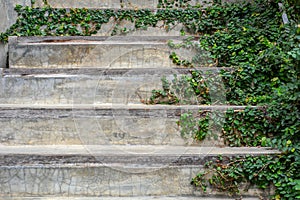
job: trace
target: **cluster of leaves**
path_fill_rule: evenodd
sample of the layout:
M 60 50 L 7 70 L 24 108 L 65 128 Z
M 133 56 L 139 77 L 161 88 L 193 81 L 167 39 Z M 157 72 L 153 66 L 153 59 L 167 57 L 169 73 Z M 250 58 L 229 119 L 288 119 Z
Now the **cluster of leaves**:
M 186 138 L 191 137 L 199 141 L 212 138 L 218 140 L 222 137 L 224 141 L 224 145 L 235 147 L 264 146 L 263 147 L 271 145 L 271 138 L 274 138 L 273 133 L 272 127 L 276 126 L 276 121 L 272 121 L 272 120 L 268 115 L 266 107 L 249 107 L 243 110 L 236 110 L 230 109 L 223 113 L 223 111 L 218 112 L 216 111 L 199 111 L 198 115 L 193 115 L 191 112 L 182 114 L 178 123 L 181 128 L 181 133 L 182 137 Z M 220 136 L 216 137 L 219 132 Z
M 226 4 L 225 5 L 216 3 L 202 10 L 202 14 L 198 17 L 202 20 L 186 22 L 186 28 L 193 33 L 200 34 L 200 48 L 203 48 L 210 53 L 213 65 L 220 67 L 235 67 L 235 70 L 229 71 L 225 71 L 222 75 L 227 90 L 226 94 L 228 102 L 232 104 L 250 104 L 254 105 L 268 102 L 270 99 L 269 93 L 272 92 L 272 88 L 276 87 L 281 83 L 287 82 L 291 81 L 290 77 L 286 75 L 288 71 L 293 70 L 294 66 L 286 56 L 283 44 L 286 40 L 291 44 L 294 39 L 287 35 L 281 35 L 284 31 L 289 32 L 288 27 L 281 24 L 281 15 L 276 2 L 269 2 L 259 1 L 254 4 L 250 3 Z M 186 67 L 194 67 L 197 62 L 181 59 L 176 53 L 172 53 L 170 56 L 174 64 Z M 295 46 L 293 51 L 288 52 L 295 57 L 299 57 L 300 51 L 299 46 Z M 202 51 L 198 57 L 203 56 L 203 51 Z M 174 45 L 170 47 L 179 48 Z
M 183 66 L 189 68 L 193 68 L 194 66 L 190 61 L 183 59 L 185 60 L 180 59 L 178 55 L 174 52 L 173 51 L 169 57 L 172 61 L 173 63 L 179 66 Z
M 170 56 L 169 57 L 175 65 L 183 67 L 190 68 L 200 67 L 204 65 L 214 66 L 213 60 L 211 58 L 209 52 L 205 51 L 204 50 L 200 45 L 196 36 L 190 36 L 182 40 L 184 41 L 180 43 L 175 43 L 171 40 L 168 41 L 168 46 L 173 49 L 183 49 L 188 50 L 191 52 L 195 52 L 195 54 L 190 60 L 186 59 L 182 59 L 176 52 L 172 52 Z M 185 32 L 181 32 L 181 35 L 185 35 Z
M 277 2 L 262 2 L 255 4 L 236 4 L 233 6 L 225 6 L 224 10 L 228 12 L 232 17 L 227 22 L 226 26 L 219 27 L 212 33 L 203 35 L 200 39 L 202 47 L 209 51 L 211 55 L 216 61 L 217 65 L 222 67 L 231 66 L 236 66 L 236 70 L 228 71 L 223 74 L 224 83 L 227 88 L 227 100 L 233 104 L 251 104 L 266 103 L 270 101 L 270 93 L 278 86 L 292 81 L 296 75 L 296 70 L 295 66 L 299 65 L 300 54 L 299 43 L 299 25 L 295 28 L 295 23 L 283 26 Z M 229 11 L 237 10 L 234 15 Z
M 210 90 L 207 84 L 210 81 L 214 81 L 213 77 L 208 76 L 204 79 L 203 72 L 196 70 L 190 70 L 188 74 L 184 74 L 180 75 L 174 74 L 172 80 L 167 80 L 166 77 L 162 77 L 162 89 L 152 90 L 152 94 L 150 98 L 147 102 L 149 104 L 211 104 Z
M 162 90 L 152 90 L 152 95 L 148 101 L 143 103 L 152 104 L 159 104 L 157 103 L 164 104 L 175 104 L 179 102 L 178 98 L 176 96 L 173 91 L 172 91 L 170 87 L 170 83 L 165 76 L 161 78 L 162 84 Z
M 157 8 L 186 8 L 190 6 L 189 2 L 192 0 L 159 0 L 158 3 Z
M 214 140 L 216 141 L 220 139 L 220 135 L 217 134 L 219 133 L 222 128 L 222 126 L 224 122 L 224 114 L 221 110 L 221 112 L 216 111 L 212 112 L 211 110 L 203 110 L 196 113 L 191 112 L 184 113 L 180 116 L 180 120 L 176 123 L 181 127 L 181 136 L 184 138 L 192 138 L 196 140 L 197 141 L 201 141 L 205 139 Z
M 180 121 L 177 122 L 178 124 L 181 128 L 181 136 L 184 138 L 188 138 L 186 137 L 192 138 L 199 141 L 203 140 L 207 137 L 209 129 L 209 118 L 206 112 L 202 112 L 199 116 L 194 116 L 193 113 L 189 112 L 187 113 L 185 113 L 180 116 Z
M 212 186 L 220 191 L 227 192 L 232 195 L 236 196 L 240 195 L 240 192 L 242 183 L 250 183 L 243 189 L 246 189 L 252 185 L 256 185 L 263 189 L 267 189 L 272 182 L 276 188 L 276 194 L 273 199 L 292 199 L 299 198 L 300 184 L 299 173 L 297 172 L 299 165 L 295 165 L 293 158 L 279 155 L 281 156 L 265 156 L 255 157 L 249 156 L 232 159 L 227 157 L 221 157 L 217 160 L 206 163 L 205 167 L 206 169 L 204 173 L 199 173 L 196 177 L 192 179 L 192 184 L 206 191 L 208 186 Z M 271 198 L 266 195 L 263 199 Z
M 222 73 L 224 83 L 226 87 L 226 96 L 229 103 L 234 104 L 254 105 L 269 102 L 271 99 L 270 94 L 272 90 L 282 84 L 292 81 L 292 77 L 296 74 L 295 69 L 295 64 L 299 63 L 300 52 L 299 41 L 299 33 L 300 29 L 292 26 L 283 26 L 281 20 L 281 12 L 279 12 L 277 3 L 260 1 L 255 4 L 246 3 L 238 4 L 214 4 L 201 12 L 206 14 L 200 16 L 201 20 L 194 22 L 189 22 L 193 26 L 185 25 L 189 30 L 194 33 L 200 34 L 200 47 L 208 51 L 210 56 L 214 60 L 213 65 L 220 67 L 235 67 L 235 70 L 229 71 Z M 197 66 L 197 61 L 193 61 L 182 59 L 174 52 L 169 56 L 175 65 L 187 67 L 193 67 Z M 191 42 L 187 41 L 183 47 L 190 48 Z M 178 48 L 178 45 L 168 44 L 174 48 Z M 198 57 L 203 57 L 203 52 L 200 51 Z M 287 76 L 290 72 L 293 76 Z M 199 23 L 198 27 L 195 26 Z
M 222 131 L 222 136 L 224 139 L 226 145 L 238 147 L 243 146 L 267 146 L 267 142 L 269 141 L 269 138 L 273 137 L 272 133 L 271 133 L 269 128 L 271 125 L 271 119 L 267 115 L 266 108 L 260 107 L 262 108 L 247 108 L 244 110 L 231 110 L 233 109 L 228 110 L 226 114 Z

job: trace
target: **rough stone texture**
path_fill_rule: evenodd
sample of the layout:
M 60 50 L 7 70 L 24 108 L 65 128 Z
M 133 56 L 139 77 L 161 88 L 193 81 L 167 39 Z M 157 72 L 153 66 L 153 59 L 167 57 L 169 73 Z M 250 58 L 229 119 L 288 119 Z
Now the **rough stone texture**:
M 107 119 L 101 119 L 101 115 L 96 117 L 86 118 L 78 118 L 46 119 L 10 119 L 0 121 L 0 125 L 2 128 L 0 137 L 1 141 L 1 144 L 13 145 L 24 144 L 99 144 L 138 144 L 142 143 L 147 144 L 167 144 L 182 145 L 187 143 L 184 139 L 180 137 L 179 129 L 176 124 L 176 119 L 172 120 L 160 119 L 160 118 L 148 120 L 148 118 L 136 120 L 136 117 L 119 119 L 115 118 Z M 157 127 L 154 130 L 149 128 L 153 126 Z
M 271 151 L 266 149 L 250 148 L 224 148 L 226 149 L 214 148 L 200 149 L 196 147 L 186 149 L 183 147 L 161 146 L 156 149 L 152 146 L 96 146 L 92 147 L 84 146 L 45 146 L 35 147 L 22 146 L 18 147 L 0 147 L 1 151 L 0 184 L 0 190 L 1 196 L 48 196 L 52 195 L 57 196 L 66 196 L 70 197 L 75 196 L 108 196 L 112 197 L 121 196 L 177 196 L 191 195 L 200 196 L 204 194 L 190 185 L 190 179 L 202 170 L 202 166 L 205 160 L 217 159 L 219 153 L 222 152 L 225 160 L 226 155 L 233 156 L 251 154 L 254 156 L 263 154 L 276 153 L 276 151 Z M 243 191 L 242 194 L 255 196 L 262 195 L 268 195 L 269 191 L 259 191 L 251 187 L 249 191 Z M 177 160 L 188 158 L 197 161 L 190 164 L 185 161 L 181 163 L 176 163 Z M 208 194 L 223 195 L 209 189 Z M 93 160 L 86 160 L 87 156 L 95 159 Z M 247 185 L 241 184 L 242 189 L 247 187 Z M 68 161 L 72 155 L 76 157 Z
M 17 17 L 17 13 L 14 10 L 15 5 L 19 4 L 22 5 L 31 5 L 30 0 L 0 0 L 0 11 L 1 9 L 0 16 L 0 32 L 5 32 L 15 21 Z M 7 66 L 7 53 L 8 51 L 7 44 L 0 42 L 0 68 L 3 68 Z
M 8 49 L 8 45 L 1 42 L 0 43 L 0 68 L 4 68 L 7 67 L 7 57 Z
M 199 104 L 195 93 L 188 96 L 183 96 L 184 91 L 188 89 L 189 85 L 183 85 L 177 86 L 172 83 L 175 74 L 178 78 L 189 73 L 189 69 L 165 68 L 167 69 L 138 69 L 116 70 L 107 69 L 101 70 L 94 69 L 90 70 L 79 69 L 77 70 L 55 70 L 51 69 L 43 70 L 32 70 L 28 69 L 12 70 L 11 69 L 3 70 L 0 76 L 0 104 L 8 103 L 9 104 L 93 104 L 101 103 L 122 104 L 138 103 L 151 97 L 153 89 L 162 89 L 162 83 L 161 78 L 165 76 L 170 82 L 170 86 L 179 89 L 176 93 L 176 89 L 171 89 L 180 99 L 180 103 Z M 221 94 L 222 90 L 215 92 L 211 89 L 210 93 L 213 100 L 217 100 L 222 103 L 222 95 L 225 99 L 225 91 Z M 219 73 L 218 69 L 212 72 L 214 74 L 214 83 L 222 86 L 222 80 L 215 79 Z M 213 98 L 214 93 L 218 93 L 219 97 Z M 206 67 L 202 71 L 208 70 Z M 219 88 L 215 86 L 210 88 Z
M 45 74 L 11 75 L 3 76 L 0 83 L 1 87 L 0 99 L 1 103 L 46 104 L 82 104 L 105 103 L 140 103 L 141 100 L 149 98 L 153 89 L 161 89 L 161 78 L 167 71 L 158 70 L 156 74 L 154 69 L 150 74 L 141 74 L 134 77 L 135 71 L 128 71 L 124 73 L 107 75 L 105 71 L 99 71 L 92 75 L 73 74 L 71 75 L 66 73 L 58 74 L 50 74 L 45 71 Z M 160 75 L 159 72 L 163 72 Z M 135 82 L 130 81 L 131 79 Z
M 190 139 L 186 139 L 182 137 L 177 123 L 182 113 L 191 112 L 196 116 L 199 110 L 211 110 L 212 112 L 221 113 L 230 108 L 235 109 L 245 109 L 241 106 L 236 107 L 230 106 L 216 107 L 218 106 L 171 106 L 119 105 L 104 106 L 96 105 L 87 107 L 75 105 L 71 105 L 67 107 L 61 107 L 53 105 L 50 107 L 15 107 L 14 104 L 11 108 L 2 106 L 0 112 L 0 125 L 2 128 L 0 134 L 0 140 L 1 144 L 10 145 L 30 144 L 35 145 L 67 144 L 71 145 L 78 144 L 88 145 L 121 144 L 168 145 L 191 145 L 196 143 Z M 214 125 L 214 119 L 212 119 L 211 127 L 216 132 L 204 141 L 198 143 L 202 146 L 224 146 L 223 140 L 220 138 L 221 132 L 220 128 Z M 193 138 L 187 135 L 184 137 Z
M 171 49 L 167 44 L 168 40 L 173 40 L 175 42 L 182 42 L 182 38 L 178 37 L 145 37 L 141 36 L 111 37 L 102 37 L 48 37 L 30 38 L 10 37 L 9 44 L 9 63 L 11 68 L 83 68 L 92 67 L 108 69 L 123 68 L 165 68 L 176 67 L 169 58 L 169 55 L 174 52 L 187 59 L 191 59 L 196 52 L 188 49 Z M 204 64 L 208 62 L 207 57 L 204 56 L 201 62 L 199 60 L 199 65 Z
M 75 167 L 62 166 L 48 166 L 47 165 L 42 168 L 38 167 L 0 167 L 0 175 L 1 179 L 0 190 L 2 196 L 43 196 L 47 195 L 66 196 L 120 196 L 163 195 L 168 195 L 191 194 L 193 189 L 192 186 L 186 186 L 185 182 L 187 182 L 192 178 L 191 169 L 188 167 L 171 167 L 167 169 L 161 169 L 152 173 L 136 174 L 128 173 L 116 170 L 110 167 L 100 166 L 93 167 L 88 165 Z

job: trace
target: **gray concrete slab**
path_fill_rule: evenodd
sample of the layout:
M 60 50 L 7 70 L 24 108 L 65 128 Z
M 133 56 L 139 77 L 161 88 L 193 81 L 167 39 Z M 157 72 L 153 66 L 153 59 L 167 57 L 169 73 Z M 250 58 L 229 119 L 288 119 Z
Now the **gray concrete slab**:
M 125 156 L 131 157 L 150 156 L 158 156 L 160 160 L 163 164 L 168 159 L 167 157 L 193 156 L 198 157 L 202 157 L 211 156 L 216 157 L 222 154 L 224 157 L 229 156 L 239 156 L 252 155 L 252 156 L 277 154 L 280 153 L 279 151 L 268 147 L 212 147 L 190 146 L 157 145 L 156 146 L 150 145 L 22 145 L 14 146 L 0 145 L 0 156 L 27 155 L 31 156 L 36 155 L 45 156 L 46 159 L 48 155 L 49 156 L 65 156 L 69 155 L 82 156 L 110 156 L 112 157 L 110 161 L 111 163 L 118 162 L 114 157 Z M 46 161 L 48 160 L 41 160 L 41 162 Z M 142 161 L 136 160 L 138 162 Z
M 102 145 L 106 144 L 117 145 L 135 144 L 154 145 L 188 145 L 215 146 L 224 146 L 223 139 L 220 137 L 222 133 L 221 127 L 214 124 L 217 120 L 212 117 L 210 128 L 214 130 L 208 135 L 206 140 L 199 142 L 192 141 L 193 136 L 188 133 L 182 138 L 181 129 L 177 123 L 180 119 L 180 115 L 187 112 L 193 112 L 196 120 L 199 110 L 207 110 L 222 116 L 227 109 L 243 110 L 245 106 L 226 106 L 222 105 L 218 106 L 179 106 L 157 105 L 129 104 L 125 105 L 121 104 L 65 105 L 58 105 L 54 104 L 46 105 L 32 105 L 0 104 L 0 126 L 2 127 L 0 133 L 0 144 L 11 145 L 20 145 L 24 144 L 39 145 L 60 145 L 89 145 L 93 144 Z
M 140 173 L 134 173 L 131 171 L 121 171 L 120 169 L 110 166 L 87 166 L 83 167 L 69 166 L 63 166 L 51 167 L 44 165 L 33 167 L 15 166 L 10 168 L 0 167 L 0 192 L 1 190 L 0 198 L 5 197 L 36 197 L 47 196 L 51 197 L 55 196 L 76 197 L 118 197 L 163 196 L 167 195 L 172 196 L 188 196 L 201 197 L 205 194 L 198 189 L 193 187 L 190 182 L 195 175 L 201 171 L 201 167 L 197 166 L 181 166 L 151 169 L 153 170 Z M 264 191 L 254 188 L 250 188 L 246 191 L 247 185 L 240 183 L 241 194 L 238 196 L 249 196 L 256 197 L 269 195 L 268 189 Z M 224 196 L 224 193 L 217 192 L 208 187 L 206 196 Z
M 179 104 L 199 104 L 201 99 L 198 99 L 197 95 L 193 93 L 190 84 L 182 77 L 190 76 L 189 69 L 170 68 L 130 69 L 112 69 L 108 68 L 106 69 L 10 69 L 2 70 L 2 74 L 0 77 L 0 104 L 80 104 L 101 104 L 105 103 L 118 104 L 140 103 L 148 99 L 152 96 L 152 90 L 162 90 L 162 78 L 165 77 L 169 82 L 171 90 L 179 99 Z M 211 72 L 209 68 L 198 68 L 204 73 L 203 78 L 209 85 L 212 102 L 225 103 L 225 91 L 222 80 L 219 75 L 219 69 L 211 68 Z M 204 75 L 210 71 L 210 75 Z M 174 81 L 176 76 L 178 81 Z M 191 92 L 186 93 L 187 90 Z
M 189 147 L 159 146 L 161 147 L 145 146 L 73 146 L 19 146 L 15 147 L 3 146 L 0 147 L 0 160 L 1 164 L 0 169 L 0 198 L 8 196 L 12 197 L 55 196 L 82 197 L 80 196 L 103 197 L 160 196 L 201 196 L 206 194 L 191 186 L 190 182 L 193 177 L 202 170 L 202 166 L 206 160 L 218 159 L 217 154 L 221 153 L 224 157 L 229 156 L 261 155 L 265 154 L 276 153 L 276 151 L 268 150 L 264 148 L 211 148 Z M 262 191 L 251 187 L 246 191 L 242 190 L 249 187 L 244 184 L 240 184 L 241 191 L 241 195 L 255 196 L 266 195 L 270 194 L 268 190 Z M 224 193 L 217 192 L 208 188 L 207 196 L 224 195 Z
M 9 64 L 10 68 L 92 68 L 114 69 L 131 68 L 166 68 L 177 67 L 172 62 L 169 57 L 172 52 L 176 52 L 179 56 L 189 60 L 195 55 L 196 51 L 189 49 L 172 49 L 166 44 L 170 40 L 177 42 L 182 42 L 182 38 L 178 37 L 164 37 L 160 36 L 156 37 L 130 36 L 121 37 L 120 35 L 115 37 L 52 37 L 26 38 L 10 37 L 9 42 Z M 209 59 L 203 51 L 203 58 L 198 61 L 199 66 L 207 64 Z

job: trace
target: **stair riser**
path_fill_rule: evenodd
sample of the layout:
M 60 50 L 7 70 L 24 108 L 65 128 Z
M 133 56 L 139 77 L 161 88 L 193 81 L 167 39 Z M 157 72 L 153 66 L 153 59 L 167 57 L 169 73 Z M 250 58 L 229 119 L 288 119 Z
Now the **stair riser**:
M 86 37 L 69 37 L 72 39 L 62 38 L 56 40 L 57 37 L 47 37 L 47 39 L 31 39 L 12 37 L 9 42 L 9 60 L 10 68 L 85 68 L 89 67 L 106 68 L 112 69 L 117 68 L 169 68 L 175 66 L 170 59 L 169 56 L 173 51 L 176 52 L 183 57 L 189 59 L 196 53 L 189 50 L 182 49 L 178 50 L 172 49 L 167 45 L 168 38 L 172 40 L 172 37 L 165 38 L 143 39 L 140 42 L 138 38 L 127 39 L 123 38 L 98 37 L 93 40 L 86 40 Z
M 19 145 L 23 144 L 28 145 L 50 145 L 54 144 L 59 145 L 91 145 L 118 144 L 122 145 L 129 144 L 158 145 L 193 145 L 192 136 L 186 136 L 190 139 L 183 138 L 180 133 L 180 128 L 177 123 L 180 117 L 180 114 L 186 112 L 185 109 L 173 110 L 163 109 L 154 111 L 148 110 L 129 110 L 131 109 L 115 110 L 72 110 L 4 110 L 1 111 L 0 125 L 1 129 L 0 138 L 1 144 L 10 145 Z M 221 130 L 216 130 L 215 135 L 216 139 L 212 139 L 201 142 L 201 146 L 223 146 L 224 142 L 221 138 L 217 139 L 221 134 Z M 197 108 L 193 112 L 197 113 Z
M 48 168 L 30 167 L 28 168 L 22 168 L 0 169 L 1 183 L 0 189 L 1 195 L 18 196 L 43 196 L 47 195 L 64 196 L 129 196 L 152 195 L 168 195 L 193 194 L 193 188 L 188 184 L 191 178 L 191 172 L 197 169 L 183 168 L 171 168 L 154 172 L 147 174 L 133 174 L 122 172 L 106 167 L 102 167 L 68 168 L 64 167 L 58 168 Z M 177 176 L 176 180 L 173 179 Z
M 0 103 L 19 104 L 82 104 L 105 103 L 140 103 L 142 99 L 146 99 L 150 97 L 153 89 L 161 88 L 161 81 L 159 77 L 154 78 L 147 83 L 145 79 L 141 78 L 140 80 L 136 78 L 134 79 L 118 77 L 114 77 L 106 78 L 100 75 L 87 77 L 74 75 L 76 76 L 56 78 L 48 76 L 47 78 L 31 77 L 3 77 L 0 83 L 1 86 Z M 129 88 L 131 90 L 125 90 L 125 88 Z M 136 94 L 137 91 L 141 97 Z
M 138 196 L 187 196 L 185 195 L 200 196 L 204 194 L 196 190 L 190 183 L 191 179 L 201 170 L 199 166 L 192 166 L 168 167 L 160 169 L 153 168 L 150 172 L 138 173 L 131 173 L 124 169 L 121 172 L 114 167 L 101 166 L 95 167 L 89 167 L 75 166 L 71 167 L 55 166 L 42 167 L 0 167 L 0 174 L 1 178 L 0 191 L 2 196 L 14 196 L 18 197 L 27 196 L 62 196 L 77 197 L 82 196 L 86 197 L 91 196 L 119 196 L 123 197 Z M 251 195 L 256 196 L 259 194 L 268 195 L 267 191 L 263 192 L 251 188 L 248 192 L 241 191 L 246 195 Z M 208 195 L 225 195 L 208 189 Z
M 89 104 L 102 103 L 118 104 L 139 103 L 149 99 L 152 95 L 152 90 L 162 90 L 162 77 L 165 77 L 170 82 L 171 90 L 179 98 L 180 104 L 199 104 L 196 94 L 191 93 L 188 95 L 183 95 L 187 90 L 192 91 L 189 83 L 177 85 L 180 81 L 172 82 L 175 74 L 179 78 L 183 76 L 189 76 L 187 70 L 182 71 L 175 69 L 160 69 L 142 70 L 138 71 L 129 69 L 130 70 L 117 72 L 114 74 L 107 74 L 110 70 L 96 71 L 92 74 L 94 75 L 81 73 L 80 70 L 72 74 L 64 70 L 61 72 L 53 73 L 45 71 L 41 73 L 37 74 L 33 72 L 22 71 L 15 74 L 4 74 L 0 79 L 0 104 Z M 211 99 L 215 102 L 225 102 L 225 90 L 221 88 L 222 89 L 218 91 L 210 90 Z M 218 86 L 222 86 L 222 81 L 214 75 L 212 82 L 210 77 L 204 76 L 204 80 L 207 80 Z M 220 73 L 216 71 L 214 74 Z M 216 87 L 208 85 L 212 88 Z

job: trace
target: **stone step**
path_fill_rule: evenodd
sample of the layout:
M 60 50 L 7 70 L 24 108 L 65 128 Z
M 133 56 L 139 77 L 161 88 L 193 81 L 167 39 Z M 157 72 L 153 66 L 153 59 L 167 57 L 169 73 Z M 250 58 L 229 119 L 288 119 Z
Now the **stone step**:
M 13 68 L 97 68 L 109 69 L 122 68 L 165 68 L 176 67 L 169 57 L 172 52 L 176 52 L 180 56 L 186 59 L 192 59 L 196 52 L 195 50 L 187 49 L 173 49 L 168 46 L 167 42 L 171 40 L 175 43 L 179 43 L 183 41 L 184 37 L 170 37 L 160 36 L 154 37 L 136 36 L 94 37 L 77 36 L 63 37 L 15 37 L 9 37 L 9 67 Z M 199 66 L 208 63 L 208 58 L 203 51 L 203 57 L 198 62 Z
M 232 109 L 239 111 L 245 108 L 244 106 L 202 106 L 192 105 L 181 106 L 130 104 L 125 105 L 121 104 L 117 104 L 72 105 L 16 105 L 2 104 L 0 107 L 0 144 L 5 145 L 102 145 L 106 144 L 123 145 L 129 144 L 152 145 L 167 145 L 188 146 L 192 145 L 211 146 L 224 146 L 224 142 L 221 136 L 222 127 L 215 124 L 221 120 L 225 115 L 226 109 Z M 195 142 L 192 135 L 187 134 L 183 137 L 181 134 L 181 129 L 177 124 L 180 118 L 181 114 L 189 112 L 194 114 L 194 119 L 198 117 L 199 110 L 205 110 L 219 115 L 217 119 L 211 118 L 210 128 L 214 130 L 212 134 L 207 136 L 206 140 L 199 142 Z
M 103 1 L 95 0 L 63 0 L 65 1 L 57 0 L 47 0 L 48 4 L 49 5 L 54 8 L 105 8 L 118 9 L 122 8 L 137 9 L 144 9 L 146 8 L 151 9 L 155 9 L 162 6 L 159 6 L 159 0 L 101 0 Z M 179 0 L 175 0 L 174 8 L 186 7 L 188 5 L 194 6 L 198 4 L 203 4 L 201 0 L 190 0 L 186 1 L 189 3 L 180 3 L 180 1 Z M 41 7 L 45 6 L 45 3 L 41 0 L 35 0 L 34 8 L 35 7 Z
M 106 69 L 6 69 L 0 70 L 0 104 L 93 104 L 106 103 L 117 104 L 140 103 L 145 100 L 149 99 L 152 95 L 152 90 L 157 89 L 162 90 L 162 77 L 166 77 L 169 82 L 173 92 L 178 96 L 180 103 L 191 104 L 199 104 L 199 100 L 196 94 L 192 92 L 190 84 L 187 83 L 183 84 L 177 81 L 173 84 L 174 76 L 180 77 L 190 75 L 190 69 L 169 68 L 163 69 L 156 68 L 148 69 L 111 69 Z M 203 68 L 197 69 L 203 72 L 203 78 L 207 82 L 210 89 L 210 95 L 213 102 L 225 103 L 225 91 L 222 80 L 218 75 L 222 69 L 220 68 Z M 190 89 L 191 92 L 187 95 L 185 91 Z
M 1 196 L 18 197 L 32 197 L 54 196 L 58 197 L 62 196 L 73 197 L 120 197 L 143 196 L 201 196 L 205 195 L 200 191 L 191 186 L 190 181 L 196 174 L 203 170 L 203 166 L 207 160 L 217 160 L 221 153 L 224 159 L 233 157 L 250 155 L 255 156 L 280 153 L 277 151 L 264 148 L 212 148 L 161 146 L 115 146 L 111 145 L 105 146 L 43 146 L 0 146 L 0 184 Z M 242 195 L 257 197 L 260 195 L 265 196 L 269 195 L 269 191 L 261 191 L 255 188 L 251 188 L 247 191 L 242 191 Z M 225 195 L 209 189 L 206 196 Z M 248 187 L 241 184 L 241 188 Z

